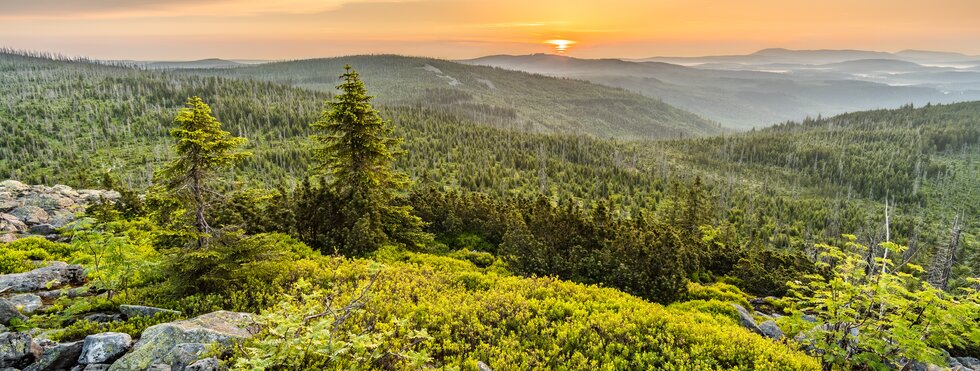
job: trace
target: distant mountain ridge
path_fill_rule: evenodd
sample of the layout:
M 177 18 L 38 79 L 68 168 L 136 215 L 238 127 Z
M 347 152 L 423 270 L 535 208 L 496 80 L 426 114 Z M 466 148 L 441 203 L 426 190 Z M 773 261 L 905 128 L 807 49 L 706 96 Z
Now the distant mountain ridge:
M 749 55 L 681 58 L 659 58 L 639 60 L 585 59 L 554 55 L 498 55 L 466 60 L 460 63 L 490 66 L 566 78 L 580 79 L 637 92 L 699 114 L 735 129 L 762 127 L 785 121 L 871 109 L 896 108 L 906 104 L 950 103 L 980 99 L 980 67 L 945 66 L 945 61 L 925 65 L 899 58 L 897 54 L 854 50 L 832 50 L 798 51 L 783 49 L 766 49 Z M 908 51 L 900 53 L 921 59 L 951 57 L 948 53 Z M 969 56 L 959 55 L 957 65 L 967 64 Z

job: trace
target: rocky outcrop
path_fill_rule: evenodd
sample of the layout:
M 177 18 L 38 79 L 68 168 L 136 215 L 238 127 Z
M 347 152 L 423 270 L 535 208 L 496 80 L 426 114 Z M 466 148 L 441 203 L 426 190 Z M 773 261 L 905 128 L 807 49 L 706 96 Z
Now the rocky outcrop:
M 220 344 L 229 346 L 234 342 L 247 339 L 255 333 L 252 314 L 222 311 L 207 314 L 188 320 L 160 324 L 147 328 L 131 351 L 113 364 L 110 370 L 144 370 L 156 365 L 167 365 L 172 370 L 182 370 L 187 365 L 186 361 L 203 355 L 204 348 L 196 345 Z
M 772 320 L 768 320 L 758 324 L 758 326 L 764 336 L 777 340 L 781 340 L 785 335 L 776 323 Z
M 0 368 L 13 367 L 11 368 L 21 369 L 35 362 L 41 355 L 42 351 L 39 345 L 37 345 L 29 334 L 23 333 L 7 332 L 0 335 Z
M 56 185 L 52 187 L 37 185 L 27 185 L 15 180 L 0 181 L 0 242 L 7 242 L 30 234 L 54 237 L 57 229 L 63 227 L 75 219 L 75 214 L 84 210 L 87 205 L 100 200 L 115 201 L 120 197 L 119 193 L 114 191 L 90 190 L 77 190 L 64 185 Z
M 77 341 L 75 342 L 59 344 L 46 348 L 43 352 L 38 361 L 23 370 L 25 371 L 45 371 L 66 370 L 70 369 L 77 364 L 83 348 L 83 341 Z
M 754 319 L 751 313 L 747 309 L 742 306 L 738 304 L 732 304 L 737 311 L 739 324 L 743 327 L 748 329 L 760 335 L 764 335 L 763 331 L 759 328 Z
M 12 274 L 0 275 L 0 290 L 15 292 L 36 292 L 66 286 L 76 286 L 84 283 L 86 277 L 84 267 L 77 265 L 71 265 L 61 262 L 52 262 L 50 265 L 27 272 Z
M 123 356 L 132 345 L 133 341 L 129 334 L 109 332 L 87 336 L 84 341 L 81 353 L 78 359 L 78 363 L 83 365 L 96 364 L 110 364 Z
M 9 324 L 12 319 L 24 320 L 27 318 L 20 313 L 15 304 L 3 299 L 0 299 L 0 325 L 5 325 Z
M 185 368 L 184 367 L 184 371 L 219 371 L 224 370 L 217 358 L 210 357 L 203 359 L 199 360 L 192 363 Z
M 31 293 L 24 293 L 11 296 L 5 299 L 16 307 L 21 313 L 30 314 L 40 309 L 43 305 L 41 297 Z

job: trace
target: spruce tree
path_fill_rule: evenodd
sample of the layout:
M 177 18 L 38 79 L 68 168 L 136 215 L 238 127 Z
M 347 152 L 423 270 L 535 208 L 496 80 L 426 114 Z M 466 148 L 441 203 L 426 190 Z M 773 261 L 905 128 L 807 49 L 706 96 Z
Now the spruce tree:
M 370 252 L 387 243 L 395 242 L 412 244 L 420 242 L 426 237 L 421 231 L 422 221 L 412 214 L 412 207 L 400 204 L 401 198 L 411 185 L 410 179 L 403 173 L 395 170 L 393 166 L 396 157 L 405 153 L 399 148 L 402 140 L 393 135 L 393 129 L 370 104 L 371 97 L 357 74 L 348 64 L 342 77 L 343 81 L 337 88 L 341 92 L 332 99 L 318 121 L 310 125 L 318 133 L 311 137 L 315 143 L 314 152 L 317 174 L 324 177 L 329 191 L 334 193 L 339 203 L 340 228 L 334 228 L 329 242 L 342 252 L 352 255 L 360 255 Z
M 166 165 L 160 174 L 166 189 L 179 198 L 186 207 L 193 212 L 193 225 L 196 230 L 198 247 L 204 247 L 212 230 L 208 223 L 206 214 L 210 201 L 217 193 L 212 184 L 220 170 L 230 167 L 251 155 L 238 149 L 246 143 L 246 138 L 236 137 L 221 129 L 221 124 L 212 114 L 212 110 L 200 97 L 194 96 L 187 99 L 184 108 L 179 111 L 174 121 L 176 127 L 169 132 L 176 142 L 172 149 L 176 152 L 176 158 Z

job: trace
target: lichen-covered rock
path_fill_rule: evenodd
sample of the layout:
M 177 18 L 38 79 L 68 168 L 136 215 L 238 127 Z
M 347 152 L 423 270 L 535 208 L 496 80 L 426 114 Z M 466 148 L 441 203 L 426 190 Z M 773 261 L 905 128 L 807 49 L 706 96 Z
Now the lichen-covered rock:
M 16 305 L 7 300 L 0 299 L 0 325 L 5 325 L 9 324 L 12 319 L 24 320 L 27 318 L 22 314 L 21 314 Z
M 28 225 L 35 225 L 45 223 L 47 223 L 49 219 L 49 214 L 43 209 L 39 207 L 31 205 L 25 205 L 11 210 L 9 214 L 14 216 Z
M 738 304 L 732 304 L 737 311 L 739 317 L 738 319 L 741 326 L 746 328 L 760 335 L 764 335 L 763 331 L 759 327 L 756 323 L 750 312 L 745 308 Z
M 206 358 L 196 361 L 184 368 L 184 371 L 220 371 L 225 370 L 217 359 L 213 357 Z
M 40 357 L 42 350 L 33 340 L 29 334 L 14 332 L 0 333 L 0 368 L 11 367 L 21 369 L 33 363 Z
M 152 365 L 167 364 L 169 355 L 182 349 L 182 344 L 200 344 L 209 345 L 215 343 L 230 345 L 234 342 L 244 340 L 254 335 L 254 322 L 252 314 L 223 311 L 219 311 L 199 316 L 192 319 L 160 324 L 147 328 L 142 334 L 140 339 L 130 352 L 113 364 L 110 370 L 144 370 Z
M 52 289 L 67 285 L 79 285 L 85 282 L 85 272 L 83 267 L 78 265 L 71 265 L 61 262 L 53 262 L 50 265 L 27 272 L 3 275 L 0 275 L 0 289 L 6 289 L 12 292 L 33 292 Z
M 782 339 L 785 335 L 776 323 L 772 320 L 768 320 L 763 322 L 758 325 L 764 336 L 777 340 Z
M 167 309 L 145 306 L 131 305 L 119 305 L 119 311 L 126 319 L 138 317 L 152 317 L 159 313 L 165 313 L 177 315 L 181 314 L 181 312 Z
M 98 313 L 93 313 L 81 318 L 84 320 L 92 322 L 103 323 L 108 323 L 118 321 L 123 321 L 122 316 L 118 314 Z
M 74 342 L 57 344 L 44 350 L 39 359 L 28 367 L 23 371 L 51 371 L 66 370 L 70 369 L 78 364 L 78 360 L 82 352 L 83 346 L 83 341 L 78 341 Z
M 5 299 L 16 307 L 21 313 L 28 314 L 35 312 L 44 305 L 40 296 L 29 293 L 24 293 L 11 296 Z
M 86 365 L 93 364 L 109 364 L 123 356 L 132 345 L 133 341 L 130 335 L 123 333 L 108 332 L 86 336 L 84 340 L 81 354 L 78 359 L 78 363 Z
M 15 180 L 5 180 L 0 183 L 0 188 L 14 193 L 21 193 L 30 190 L 30 186 L 26 185 L 25 184 Z

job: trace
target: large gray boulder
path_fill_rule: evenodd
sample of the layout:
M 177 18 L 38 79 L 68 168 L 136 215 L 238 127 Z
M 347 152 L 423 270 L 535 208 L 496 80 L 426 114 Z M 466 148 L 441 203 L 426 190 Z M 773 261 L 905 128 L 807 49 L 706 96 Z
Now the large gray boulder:
M 130 352 L 113 364 L 110 370 L 144 370 L 156 365 L 168 365 L 172 367 L 181 365 L 174 364 L 173 354 L 193 350 L 187 344 L 197 344 L 208 345 L 217 343 L 222 345 L 229 346 L 235 342 L 244 340 L 250 337 L 255 333 L 253 315 L 246 313 L 219 311 L 199 316 L 192 319 L 160 324 L 147 328 L 142 334 L 140 339 Z
M 785 335 L 776 323 L 772 320 L 768 320 L 763 322 L 758 325 L 764 336 L 777 340 L 782 339 Z
M 22 233 L 28 231 L 28 226 L 24 222 L 14 215 L 7 213 L 0 213 L 0 232 L 13 233 Z
M 16 307 L 22 313 L 29 314 L 35 312 L 44 305 L 40 296 L 29 293 L 20 294 L 14 295 L 6 299 L 8 301 Z
M 5 325 L 9 324 L 12 319 L 26 320 L 26 318 L 17 308 L 17 306 L 9 301 L 4 299 L 0 299 L 0 325 Z
M 77 362 L 84 365 L 95 364 L 109 364 L 123 356 L 132 345 L 133 341 L 130 335 L 123 333 L 108 332 L 86 336 L 84 341 L 82 350 Z
M 77 341 L 75 342 L 57 344 L 44 350 L 39 360 L 23 370 L 25 371 L 49 371 L 68 370 L 77 365 L 83 348 L 83 341 Z
M 138 317 L 153 317 L 159 313 L 164 313 L 176 315 L 182 314 L 181 312 L 167 309 L 145 306 L 131 305 L 119 305 L 119 312 L 127 319 Z
M 79 265 L 71 265 L 61 262 L 54 262 L 47 266 L 27 272 L 11 274 L 0 275 L 0 290 L 6 289 L 13 292 L 32 292 L 52 289 L 67 285 L 72 286 L 84 283 L 86 275 L 83 267 Z
M 12 367 L 13 368 L 21 369 L 35 362 L 40 356 L 42 352 L 41 347 L 35 343 L 29 334 L 25 333 L 11 332 L 0 334 L 0 368 Z
M 39 207 L 31 205 L 25 205 L 10 211 L 10 214 L 16 217 L 28 225 L 35 225 L 45 223 L 47 223 L 49 219 L 49 214 L 43 209 Z
M 764 335 L 763 331 L 759 327 L 756 323 L 751 313 L 745 308 L 738 304 L 732 304 L 735 308 L 738 314 L 738 320 L 740 325 L 760 335 Z

